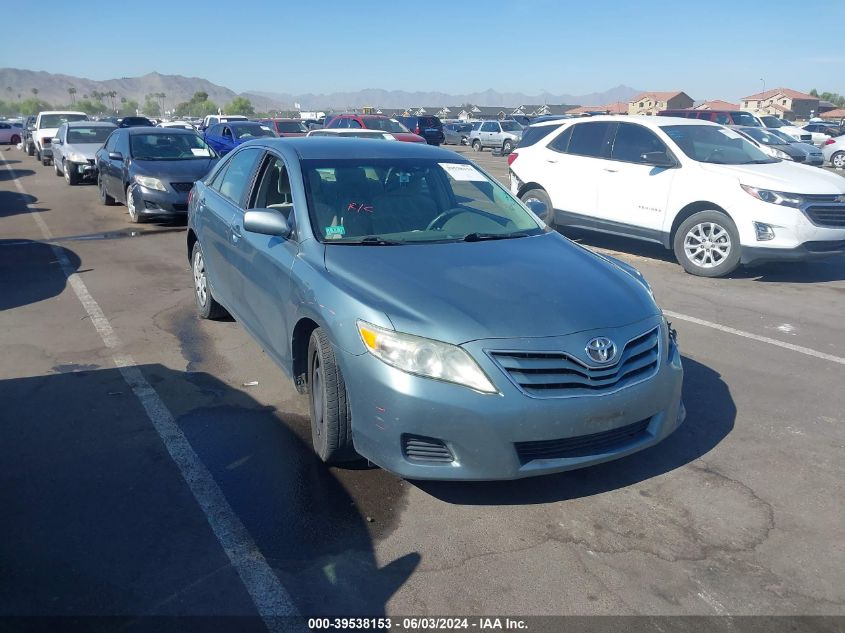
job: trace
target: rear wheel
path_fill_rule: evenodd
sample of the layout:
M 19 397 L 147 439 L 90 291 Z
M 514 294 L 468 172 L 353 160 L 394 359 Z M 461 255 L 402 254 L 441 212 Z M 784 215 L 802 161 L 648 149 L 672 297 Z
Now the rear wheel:
M 845 168 L 845 152 L 841 151 L 834 154 L 831 158 L 831 164 L 836 168 L 842 169 Z
M 103 205 L 107 206 L 111 206 L 115 205 L 115 199 L 107 193 L 104 181 L 101 175 L 98 175 L 98 187 L 100 200 Z
M 545 207 L 545 214 L 538 214 L 541 219 L 552 229 L 556 228 L 554 217 L 554 212 L 550 198 L 545 190 L 538 188 L 534 188 L 527 191 L 521 196 L 521 200 L 533 211 L 532 205 L 536 203 L 542 203 Z
M 32 156 L 35 154 L 35 150 L 33 145 L 34 144 L 30 143 L 26 145 L 26 152 L 28 156 Z
M 713 210 L 695 213 L 681 224 L 674 237 L 674 252 L 679 262 L 688 273 L 705 277 L 721 277 L 734 271 L 740 265 L 741 247 L 738 233 L 733 222 L 725 213 Z
M 320 459 L 328 463 L 354 460 L 357 456 L 354 450 L 351 432 L 351 417 L 344 380 L 336 360 L 332 346 L 325 332 L 319 327 L 313 331 L 309 341 L 308 356 L 308 379 L 312 436 L 313 447 Z
M 502 152 L 505 154 L 509 154 L 512 152 L 513 148 L 513 144 L 512 140 L 509 140 L 509 139 L 504 141 L 502 148 Z
M 35 151 L 35 156 L 37 161 L 41 162 L 42 160 L 42 156 L 40 151 L 36 148 Z
M 479 139 L 475 139 L 472 143 L 472 147 L 474 151 L 479 152 L 483 151 L 483 148 L 481 143 Z
M 16 145 L 20 143 L 21 141 L 20 137 L 16 135 L 13 135 L 10 140 L 10 144 Z
M 54 168 L 54 172 L 57 177 L 62 177 L 63 173 L 59 166 L 59 162 L 54 160 L 53 164 Z
M 205 264 L 204 257 L 199 241 L 193 244 L 191 259 L 196 304 L 199 317 L 203 319 L 217 319 L 226 315 L 226 309 L 216 301 L 212 295 Z

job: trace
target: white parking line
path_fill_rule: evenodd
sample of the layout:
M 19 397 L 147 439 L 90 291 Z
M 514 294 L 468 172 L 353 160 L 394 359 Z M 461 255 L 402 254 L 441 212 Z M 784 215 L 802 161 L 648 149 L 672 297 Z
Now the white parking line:
M 288 631 L 290 623 L 280 616 L 299 616 L 290 595 L 281 583 L 224 496 L 211 474 L 195 452 L 163 401 L 144 377 L 131 355 L 125 352 L 122 343 L 83 281 L 75 271 L 61 247 L 51 243 L 52 249 L 68 281 L 106 347 L 111 351 L 113 361 L 127 384 L 138 399 L 205 516 L 215 536 L 239 575 L 259 614 L 270 631 Z M 46 242 L 54 240 L 51 231 L 38 213 L 31 213 Z M 17 189 L 24 197 L 27 193 L 15 175 L 13 168 L 3 158 L 3 163 L 10 173 Z
M 669 317 L 707 327 L 753 340 L 765 343 L 810 356 L 820 359 L 840 364 L 845 365 L 845 358 L 817 351 L 809 348 L 788 343 L 775 339 L 755 334 L 690 316 L 681 314 L 667 310 L 663 310 L 664 314 Z

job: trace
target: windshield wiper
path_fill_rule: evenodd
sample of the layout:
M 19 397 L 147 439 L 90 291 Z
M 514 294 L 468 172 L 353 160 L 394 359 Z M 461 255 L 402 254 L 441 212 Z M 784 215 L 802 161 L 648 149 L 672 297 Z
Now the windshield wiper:
M 406 242 L 386 239 L 376 235 L 368 235 L 359 240 L 349 241 L 338 241 L 337 244 L 357 245 L 376 246 L 391 246 L 404 245 Z
M 462 240 L 466 242 L 475 242 L 489 240 L 498 240 L 528 237 L 527 233 L 520 232 L 499 234 L 493 233 L 481 233 L 476 232 L 467 234 Z

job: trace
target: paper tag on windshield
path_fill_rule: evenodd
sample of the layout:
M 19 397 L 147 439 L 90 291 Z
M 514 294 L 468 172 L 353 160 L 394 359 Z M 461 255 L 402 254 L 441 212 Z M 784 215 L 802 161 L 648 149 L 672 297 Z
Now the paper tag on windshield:
M 191 148 L 192 154 L 197 157 L 210 157 L 210 152 L 208 149 L 198 148 Z
M 727 129 L 720 129 L 719 132 L 720 132 L 727 137 L 733 139 L 741 139 L 742 137 L 741 135 L 731 130 Z
M 439 166 L 456 181 L 475 181 L 486 182 L 486 177 L 473 166 L 469 164 L 453 163 L 439 163 Z

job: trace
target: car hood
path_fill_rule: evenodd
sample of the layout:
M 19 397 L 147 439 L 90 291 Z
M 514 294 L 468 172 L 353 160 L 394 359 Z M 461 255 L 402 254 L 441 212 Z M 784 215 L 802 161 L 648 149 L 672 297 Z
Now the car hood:
M 63 148 L 63 155 L 68 156 L 72 153 L 82 154 L 87 159 L 94 159 L 97 151 L 103 146 L 102 143 L 76 143 L 72 144 L 65 144 Z
M 539 236 L 498 241 L 388 246 L 325 245 L 325 265 L 339 287 L 372 307 L 385 313 L 398 331 L 458 344 L 480 339 L 558 336 L 591 329 L 621 327 L 660 313 L 644 285 L 623 269 L 572 243 L 556 233 L 547 233 Z
M 795 193 L 812 194 L 836 194 L 845 193 L 845 179 L 835 174 L 806 165 L 798 164 L 786 160 L 768 164 L 736 165 L 701 164 L 705 171 L 734 177 L 742 184 L 759 188 Z
M 133 174 L 147 175 L 162 178 L 178 182 L 193 182 L 202 178 L 206 175 L 218 159 L 214 158 L 203 158 L 198 159 L 167 161 L 144 161 L 132 160 L 132 166 Z

